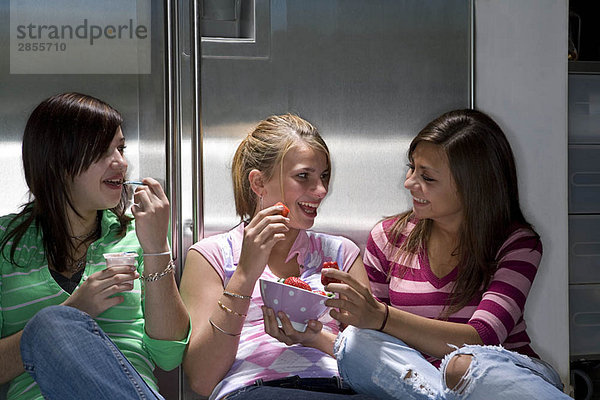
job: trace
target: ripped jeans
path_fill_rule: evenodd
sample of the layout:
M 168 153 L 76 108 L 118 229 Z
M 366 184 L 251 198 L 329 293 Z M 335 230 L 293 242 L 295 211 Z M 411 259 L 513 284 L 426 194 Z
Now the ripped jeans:
M 562 383 L 556 371 L 546 363 L 496 346 L 467 345 L 450 353 L 443 361 L 439 369 L 427 361 L 420 352 L 410 347 L 399 339 L 381 332 L 349 326 L 337 338 L 334 349 L 337 359 L 340 376 L 358 393 L 370 395 L 378 399 L 417 399 L 421 400 L 462 399 L 504 399 L 508 400 L 523 399 L 570 399 L 562 390 Z M 473 356 L 469 368 L 454 390 L 447 388 L 445 380 L 445 373 L 449 360 L 457 354 L 467 354 Z

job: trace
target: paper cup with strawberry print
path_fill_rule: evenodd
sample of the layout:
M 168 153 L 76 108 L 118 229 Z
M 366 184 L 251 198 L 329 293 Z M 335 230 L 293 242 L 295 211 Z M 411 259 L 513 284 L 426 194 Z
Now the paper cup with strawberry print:
M 276 314 L 280 311 L 284 312 L 290 320 L 293 328 L 301 332 L 305 331 L 309 320 L 316 320 L 325 314 L 328 308 L 324 303 L 329 297 L 324 295 L 275 281 L 260 279 L 260 290 L 264 305 L 273 309 Z M 281 323 L 278 318 L 279 327 L 281 327 Z

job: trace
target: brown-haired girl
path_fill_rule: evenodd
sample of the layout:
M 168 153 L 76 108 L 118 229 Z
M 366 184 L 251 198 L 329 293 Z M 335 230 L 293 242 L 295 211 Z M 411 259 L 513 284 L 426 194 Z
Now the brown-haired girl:
M 352 325 L 339 335 L 334 347 L 329 344 L 321 348 L 337 357 L 340 374 L 353 389 L 380 399 L 517 399 L 549 399 L 566 398 L 558 374 L 533 351 L 523 316 L 525 303 L 542 255 L 540 238 L 523 216 L 519 203 L 516 168 L 510 146 L 500 127 L 487 115 L 475 110 L 457 110 L 446 113 L 429 123 L 411 142 L 408 153 L 409 164 L 404 185 L 413 198 L 412 209 L 379 222 L 370 233 L 364 259 L 372 291 L 342 271 L 326 271 L 325 275 L 345 281 L 328 285 L 328 290 L 342 294 L 345 298 L 328 300 L 326 304 L 334 308 L 330 314 L 342 323 Z

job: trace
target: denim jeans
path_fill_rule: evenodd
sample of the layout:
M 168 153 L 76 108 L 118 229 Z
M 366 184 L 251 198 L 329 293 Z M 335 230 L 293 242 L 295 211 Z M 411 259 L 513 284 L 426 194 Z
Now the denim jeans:
M 559 376 L 551 366 L 544 362 L 505 349 L 500 346 L 489 346 L 467 345 L 456 350 L 445 357 L 439 369 L 433 366 L 417 351 L 396 338 L 378 331 L 349 327 L 337 338 L 334 349 L 337 359 L 340 376 L 358 393 L 368 394 L 378 399 L 417 399 L 421 400 L 462 399 L 494 399 L 498 400 L 533 399 L 547 400 L 554 399 L 570 399 L 562 390 L 562 384 Z M 454 391 L 445 385 L 445 371 L 448 361 L 457 354 L 467 354 L 472 356 L 470 366 Z
M 255 384 L 241 388 L 222 397 L 221 400 L 267 400 L 271 399 L 280 400 L 309 399 L 330 400 L 345 399 L 349 397 L 354 400 L 374 400 L 374 398 L 363 394 L 356 394 L 343 382 L 338 378 L 299 378 L 299 376 L 293 376 L 291 377 L 265 382 L 258 380 Z M 336 381 L 336 384 L 332 384 L 331 381 Z
M 21 353 L 25 369 L 33 378 L 39 386 L 44 397 L 51 400 L 80 399 L 164 399 L 147 384 L 121 352 L 88 314 L 68 306 L 50 306 L 38 312 L 25 326 L 20 343 Z

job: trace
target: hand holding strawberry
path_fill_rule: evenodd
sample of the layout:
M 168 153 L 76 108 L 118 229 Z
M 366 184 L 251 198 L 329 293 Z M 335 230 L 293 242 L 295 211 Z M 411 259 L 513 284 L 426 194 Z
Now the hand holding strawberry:
M 283 210 L 278 207 L 271 206 L 257 212 L 249 223 L 244 228 L 244 234 L 238 266 L 233 276 L 238 276 L 243 275 L 244 282 L 247 282 L 249 287 L 255 283 L 263 272 L 273 247 L 280 241 L 285 239 L 286 234 L 289 230 L 288 226 L 289 220 L 281 214 Z
M 281 214 L 283 217 L 287 217 L 289 213 L 289 209 L 285 204 L 281 202 L 278 202 L 274 205 L 277 206 L 282 206 L 283 208 Z
M 341 281 L 337 279 L 333 278 L 330 278 L 322 274 L 321 275 L 321 283 L 322 283 L 324 287 L 330 283 L 341 283 Z M 322 271 L 328 268 L 333 268 L 339 270 L 339 267 L 336 261 L 331 261 L 333 262 L 324 262 L 322 267 Z

